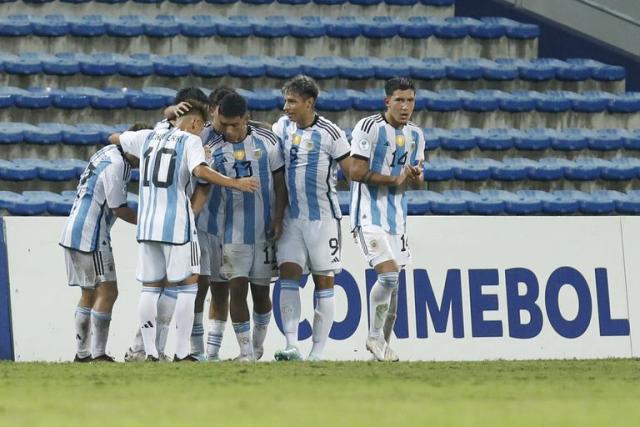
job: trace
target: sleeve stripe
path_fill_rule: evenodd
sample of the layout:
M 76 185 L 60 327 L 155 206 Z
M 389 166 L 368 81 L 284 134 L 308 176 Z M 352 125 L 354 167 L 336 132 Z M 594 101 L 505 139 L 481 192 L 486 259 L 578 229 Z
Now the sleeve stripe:
M 338 128 L 333 124 L 322 118 L 320 118 L 317 123 L 319 127 L 320 127 L 325 130 L 332 136 L 334 140 L 336 140 L 340 138 L 340 132 Z
M 335 161 L 339 162 L 348 157 L 349 157 L 350 153 L 351 152 L 348 152 L 343 155 L 335 159 Z M 354 157 L 358 156 L 359 155 L 355 155 Z
M 362 160 L 369 161 L 369 158 L 365 156 L 359 154 L 355 154 L 350 157 L 352 157 L 356 159 Z

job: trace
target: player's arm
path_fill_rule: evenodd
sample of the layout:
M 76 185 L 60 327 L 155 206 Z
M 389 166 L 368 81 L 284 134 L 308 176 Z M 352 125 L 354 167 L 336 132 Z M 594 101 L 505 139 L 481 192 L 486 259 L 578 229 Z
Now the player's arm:
M 172 105 L 165 108 L 163 112 L 164 117 L 168 120 L 173 120 L 190 110 L 191 106 L 188 102 L 181 102 L 176 105 Z
M 399 176 L 393 176 L 381 174 L 371 171 L 369 167 L 369 159 L 358 154 L 352 155 L 351 158 L 350 173 L 349 175 L 352 181 L 360 182 L 371 185 L 382 186 L 400 186 L 405 182 L 409 174 L 409 168 L 405 168 Z
M 108 138 L 110 144 L 119 145 L 120 145 L 120 137 L 121 133 L 112 133 Z
M 192 209 L 195 215 L 198 215 L 203 208 L 206 203 L 208 196 L 210 192 L 210 185 L 198 183 L 194 192 L 191 198 Z
M 127 206 L 123 206 L 112 209 L 112 210 L 117 217 L 131 224 L 137 224 L 137 212 L 131 208 Z
M 192 171 L 193 175 L 211 184 L 227 187 L 246 192 L 256 192 L 259 188 L 259 184 L 257 180 L 253 178 L 245 178 L 233 179 L 216 172 L 203 162 L 197 166 Z
M 276 240 L 281 237 L 283 229 L 283 223 L 285 211 L 288 204 L 288 197 L 284 175 L 284 168 L 282 168 L 273 173 L 275 197 L 275 216 L 273 222 L 273 228 Z

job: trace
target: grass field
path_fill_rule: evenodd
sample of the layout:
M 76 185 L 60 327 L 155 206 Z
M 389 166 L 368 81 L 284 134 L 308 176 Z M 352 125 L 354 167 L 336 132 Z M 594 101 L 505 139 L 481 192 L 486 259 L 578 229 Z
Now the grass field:
M 391 364 L 348 362 L 278 364 L 274 363 L 240 364 L 235 363 L 91 365 L 25 363 L 0 363 L 0 426 L 173 426 L 323 426 L 616 426 L 640 426 L 640 360 L 603 360 L 586 361 L 483 362 L 473 363 L 401 363 Z

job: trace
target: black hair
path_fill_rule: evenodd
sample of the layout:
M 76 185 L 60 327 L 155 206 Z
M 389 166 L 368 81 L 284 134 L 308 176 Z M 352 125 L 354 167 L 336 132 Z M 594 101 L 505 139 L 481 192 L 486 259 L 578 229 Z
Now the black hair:
M 313 98 L 315 101 L 318 97 L 319 93 L 319 88 L 317 84 L 314 79 L 305 75 L 299 75 L 286 82 L 282 88 L 282 92 L 285 96 L 289 93 L 294 94 L 300 96 L 304 99 Z
M 248 105 L 246 99 L 240 95 L 236 93 L 232 93 L 223 97 L 218 106 L 218 115 L 228 118 L 237 117 L 244 117 L 247 113 L 248 109 Z
M 209 105 L 213 108 L 218 107 L 222 99 L 228 95 L 237 93 L 235 89 L 227 86 L 220 86 L 211 92 L 208 98 Z
M 415 85 L 413 81 L 409 78 L 403 77 L 396 77 L 391 79 L 390 79 L 385 82 L 385 93 L 387 97 L 391 96 L 396 90 L 411 90 L 415 92 Z
M 197 100 L 191 99 L 184 100 L 189 103 L 191 106 L 188 111 L 181 115 L 180 117 L 191 115 L 199 115 L 205 123 L 209 120 L 207 104 Z
M 179 90 L 176 94 L 174 101 L 174 105 L 184 102 L 188 100 L 194 100 L 204 104 L 208 104 L 208 99 L 206 95 L 200 88 L 194 87 L 187 87 Z
M 137 122 L 139 123 L 135 123 L 128 128 L 127 130 L 129 131 L 133 131 L 133 132 L 145 129 L 154 129 L 152 128 L 154 127 L 147 123 Z

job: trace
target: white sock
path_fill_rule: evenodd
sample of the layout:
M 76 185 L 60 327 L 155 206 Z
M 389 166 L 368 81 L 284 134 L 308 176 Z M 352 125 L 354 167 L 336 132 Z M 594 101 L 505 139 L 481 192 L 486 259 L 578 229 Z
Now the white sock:
M 204 345 L 203 338 L 204 334 L 203 319 L 203 312 L 194 313 L 194 318 L 190 340 L 191 344 L 191 354 L 204 354 Z
M 90 325 L 91 309 L 86 307 L 77 306 L 75 312 L 74 320 L 76 336 L 76 352 L 79 358 L 83 358 L 91 355 L 91 344 Z
M 158 299 L 162 288 L 143 286 L 140 296 L 138 310 L 140 327 L 143 339 L 145 351 L 147 356 L 152 356 L 158 358 L 158 351 L 156 347 L 156 328 L 157 306 Z
M 233 323 L 234 332 L 235 332 L 239 347 L 241 356 L 253 356 L 252 339 L 251 341 L 250 321 L 243 322 Z
M 369 317 L 369 336 L 373 338 L 379 338 L 381 335 L 381 330 L 385 321 L 388 312 L 391 295 L 394 289 L 397 285 L 399 274 L 396 272 L 380 273 L 377 280 L 372 288 L 370 295 Z
M 316 302 L 313 324 L 313 345 L 310 354 L 322 359 L 322 354 L 334 320 L 335 314 L 335 307 L 334 288 L 315 291 L 314 295 Z
M 299 293 L 300 286 L 298 282 L 292 280 L 282 279 L 280 282 L 280 306 L 283 329 L 288 347 L 298 345 L 298 331 L 301 313 L 300 291 Z
M 158 300 L 157 309 L 157 324 L 156 346 L 159 353 L 165 353 L 166 343 L 169 331 L 169 327 L 175 310 L 178 293 L 178 288 L 174 286 L 175 287 L 168 287 L 164 288 Z
M 399 289 L 395 288 L 392 293 L 390 300 L 388 311 L 383 328 L 384 337 L 386 342 L 390 343 L 391 336 L 393 332 L 394 327 L 397 316 L 397 298 L 398 290 Z
M 222 341 L 223 337 L 224 330 L 226 326 L 226 321 L 224 321 L 213 319 L 209 319 L 209 330 L 207 340 L 207 358 L 214 358 L 218 356 Z
M 105 354 L 106 352 L 106 347 L 111 319 L 111 313 L 98 312 L 92 309 L 91 314 L 91 322 L 92 344 L 92 357 L 95 358 Z
M 139 327 L 134 338 L 134 341 L 131 347 L 132 352 L 137 352 L 144 351 L 144 344 L 142 336 L 141 330 Z
M 198 287 L 196 283 L 189 285 L 184 285 L 180 286 L 176 303 L 175 311 L 176 323 L 176 357 L 181 359 L 188 356 L 191 349 L 190 340 L 194 319 L 194 306 Z
M 254 350 L 258 348 L 262 348 L 267 334 L 268 326 L 271 320 L 272 312 L 270 311 L 266 313 L 262 314 L 256 313 L 254 310 L 253 315 L 253 346 Z

